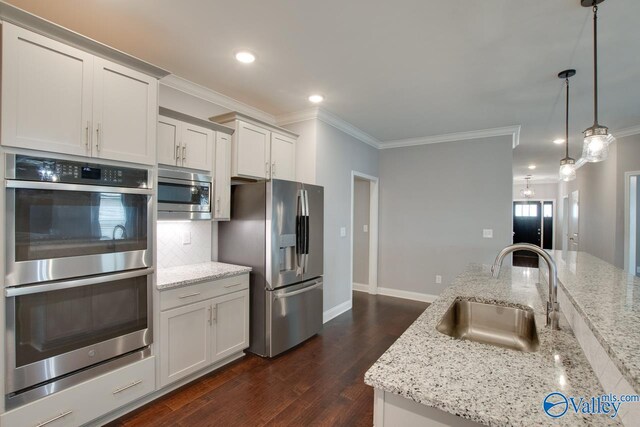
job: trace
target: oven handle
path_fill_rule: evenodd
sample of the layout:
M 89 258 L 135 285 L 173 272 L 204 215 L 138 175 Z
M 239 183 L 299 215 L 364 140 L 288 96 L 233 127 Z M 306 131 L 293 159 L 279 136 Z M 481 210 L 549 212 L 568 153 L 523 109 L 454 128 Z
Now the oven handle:
M 153 195 L 153 190 L 149 188 L 131 188 L 104 186 L 100 186 L 76 184 L 56 183 L 31 181 L 11 180 L 6 180 L 6 188 L 27 189 L 52 190 L 71 191 L 110 193 L 135 194 L 148 195 Z
M 160 186 L 164 183 L 181 185 L 188 186 L 206 186 L 210 188 L 212 185 L 212 181 L 210 180 L 198 181 L 200 180 L 185 180 L 170 178 L 163 177 L 159 177 L 158 181 Z
M 102 283 L 148 275 L 154 273 L 154 267 L 149 268 L 113 274 L 96 276 L 86 278 L 35 285 L 30 285 L 5 288 L 5 295 L 7 298 L 59 290 L 72 288 L 90 285 L 94 285 Z

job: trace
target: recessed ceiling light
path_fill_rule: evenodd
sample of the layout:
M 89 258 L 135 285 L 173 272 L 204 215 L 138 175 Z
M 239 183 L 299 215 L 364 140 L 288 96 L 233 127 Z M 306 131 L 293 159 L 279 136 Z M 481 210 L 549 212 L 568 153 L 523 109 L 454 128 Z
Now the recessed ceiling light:
M 534 170 L 536 169 L 536 165 L 532 164 L 531 163 L 528 167 L 529 170 Z
M 235 54 L 235 58 L 240 62 L 247 64 L 253 63 L 254 62 L 256 58 L 254 54 L 248 51 L 240 51 Z
M 565 142 L 565 140 L 561 138 L 553 140 L 553 143 L 556 144 L 564 144 Z
M 324 99 L 324 97 L 322 95 L 318 94 L 314 94 L 310 96 L 309 95 L 308 99 L 310 102 L 315 103 L 319 103 L 323 101 Z

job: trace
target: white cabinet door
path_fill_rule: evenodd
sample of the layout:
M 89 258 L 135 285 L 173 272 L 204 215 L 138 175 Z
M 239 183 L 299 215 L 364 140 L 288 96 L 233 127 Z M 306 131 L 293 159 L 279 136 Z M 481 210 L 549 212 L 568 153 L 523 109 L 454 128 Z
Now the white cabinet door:
M 157 155 L 157 163 L 167 165 L 179 165 L 181 158 L 181 152 L 179 144 L 180 138 L 180 122 L 171 118 L 159 116 L 157 130 L 157 145 L 156 149 Z
M 244 290 L 229 294 L 213 299 L 214 321 L 214 332 L 212 361 L 217 361 L 240 351 L 249 346 L 249 290 Z
M 212 130 L 189 124 L 190 123 L 182 123 L 182 147 L 181 151 L 182 161 L 182 166 L 189 168 L 203 170 L 211 172 L 213 165 L 214 133 Z
M 94 126 L 93 157 L 147 164 L 155 164 L 155 158 L 158 82 L 154 78 L 95 56 L 94 64 L 93 122 Z
M 295 146 L 296 140 L 291 137 L 273 132 L 272 131 L 271 140 L 271 178 L 295 181 Z
M 231 136 L 217 131 L 215 157 L 215 196 L 214 219 L 221 220 L 230 220 L 230 198 L 231 176 Z
M 160 377 L 162 387 L 207 366 L 210 362 L 213 314 L 211 300 L 204 301 L 161 312 L 160 319 L 160 326 L 161 330 L 160 345 L 161 372 Z
M 94 56 L 5 22 L 2 26 L 2 145 L 49 151 L 75 155 L 90 155 L 92 81 Z
M 234 151 L 234 176 L 261 179 L 269 179 L 269 174 L 270 164 L 269 160 L 270 154 L 270 131 L 255 125 L 238 121 L 237 129 L 234 135 L 235 140 Z

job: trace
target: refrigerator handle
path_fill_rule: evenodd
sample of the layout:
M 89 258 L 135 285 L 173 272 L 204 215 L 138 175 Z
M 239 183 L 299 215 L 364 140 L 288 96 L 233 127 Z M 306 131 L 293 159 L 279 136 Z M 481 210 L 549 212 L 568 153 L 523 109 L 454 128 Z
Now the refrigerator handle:
M 303 264 L 302 268 L 303 274 L 307 272 L 308 267 L 309 247 L 309 217 L 310 213 L 309 206 L 308 191 L 303 189 L 304 201 L 304 217 L 303 215 L 304 233 Z
M 300 189 L 298 195 L 297 201 L 296 230 L 296 259 L 298 274 L 304 274 L 304 242 L 305 236 L 304 219 L 305 207 L 304 194 L 304 190 Z

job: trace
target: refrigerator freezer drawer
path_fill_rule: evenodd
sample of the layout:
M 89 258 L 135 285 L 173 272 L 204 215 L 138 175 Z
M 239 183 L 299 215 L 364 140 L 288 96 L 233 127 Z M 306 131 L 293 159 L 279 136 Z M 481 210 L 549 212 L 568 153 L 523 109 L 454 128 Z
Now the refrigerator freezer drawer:
M 291 348 L 318 333 L 322 329 L 323 307 L 323 281 L 322 277 L 274 291 L 268 291 L 269 297 L 270 309 L 267 314 L 271 318 L 268 333 L 269 346 L 268 351 L 268 357 L 272 357 Z

